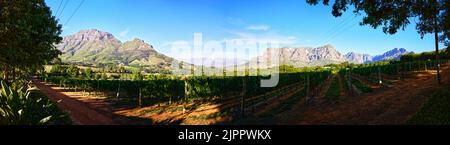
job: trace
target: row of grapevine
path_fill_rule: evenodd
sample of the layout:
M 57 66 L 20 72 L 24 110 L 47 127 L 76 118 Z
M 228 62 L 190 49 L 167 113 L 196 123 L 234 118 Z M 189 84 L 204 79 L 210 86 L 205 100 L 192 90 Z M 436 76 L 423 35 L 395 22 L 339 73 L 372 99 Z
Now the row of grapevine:
M 377 63 L 371 64 L 363 64 L 351 69 L 352 72 L 360 75 L 367 76 L 371 75 L 371 74 L 380 72 L 381 73 L 391 75 L 397 75 L 403 72 L 416 71 L 435 69 L 437 69 L 437 61 L 433 60 L 423 61 L 418 60 L 420 61 L 411 61 L 407 62 L 401 61 L 395 61 L 388 63 L 384 63 L 378 64 Z M 444 64 L 450 63 L 450 60 L 440 60 L 439 62 L 441 65 Z
M 360 76 L 373 83 L 380 83 L 380 85 L 385 85 L 391 82 L 380 76 L 384 75 L 397 76 L 399 77 L 402 76 L 407 72 L 416 71 L 428 70 L 437 69 L 438 62 L 434 60 L 427 60 L 425 61 L 419 60 L 415 61 L 392 61 L 388 62 L 386 61 L 367 64 L 363 64 L 348 68 L 342 69 L 339 73 L 345 76 L 347 87 L 349 89 L 353 89 L 354 87 L 360 91 L 364 93 L 371 92 L 371 88 L 364 83 L 355 78 L 361 78 L 355 76 Z M 441 65 L 450 63 L 450 60 L 440 60 L 439 63 Z
M 217 77 L 189 77 L 185 79 L 175 78 L 158 78 L 146 80 L 93 80 L 56 76 L 44 76 L 42 79 L 52 83 L 71 88 L 90 91 L 113 92 L 125 93 L 128 97 L 137 97 L 141 94 L 142 96 L 151 97 L 168 98 L 170 97 L 181 98 L 185 97 L 190 98 L 207 98 L 216 97 L 225 98 L 231 96 L 238 96 L 244 91 L 246 96 L 257 96 L 280 88 L 287 85 L 305 81 L 308 75 L 311 79 L 311 86 L 317 85 L 325 78 L 332 74 L 328 71 L 321 71 L 319 72 L 284 73 L 279 75 L 278 85 L 275 87 L 261 87 L 261 79 L 267 79 L 267 77 L 259 76 Z

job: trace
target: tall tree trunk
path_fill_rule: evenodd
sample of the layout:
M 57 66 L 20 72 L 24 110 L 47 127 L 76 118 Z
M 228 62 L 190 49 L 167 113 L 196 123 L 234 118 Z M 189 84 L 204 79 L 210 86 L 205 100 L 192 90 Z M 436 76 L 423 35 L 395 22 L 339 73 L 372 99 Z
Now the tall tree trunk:
M 437 73 L 437 79 L 439 84 L 441 84 L 440 66 L 439 57 L 439 51 L 438 36 L 438 26 L 437 19 L 435 16 L 434 22 L 435 28 L 434 26 L 435 34 L 435 49 L 436 57 Z

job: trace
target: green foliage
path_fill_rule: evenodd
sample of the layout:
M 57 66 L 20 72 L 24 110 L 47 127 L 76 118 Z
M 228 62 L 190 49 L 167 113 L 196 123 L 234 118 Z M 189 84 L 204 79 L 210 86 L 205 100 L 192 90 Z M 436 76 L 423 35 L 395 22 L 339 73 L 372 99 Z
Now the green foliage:
M 79 74 L 80 69 L 76 66 L 75 65 L 71 65 L 66 69 L 66 73 L 70 76 L 73 77 L 77 77 Z
M 0 53 L 0 72 L 1 70 L 3 75 L 2 77 L 5 81 L 10 82 L 15 79 L 20 74 L 30 75 L 32 74 L 43 65 L 57 57 L 61 52 L 55 48 L 54 44 L 59 42 L 63 39 L 59 36 L 61 32 L 61 27 L 54 16 L 52 16 L 50 9 L 43 0 L 16 0 L 12 1 L 8 0 L 0 0 L 0 49 L 3 53 Z
M 402 55 L 400 60 L 404 62 L 419 61 L 430 61 L 435 59 L 436 55 L 435 54 L 437 53 L 433 52 L 421 52 L 423 53 L 415 54 L 411 53 L 411 54 Z M 439 55 L 440 57 L 440 59 L 450 59 L 450 56 L 448 52 L 444 51 L 440 51 Z
M 62 66 L 62 65 L 57 64 L 55 65 L 54 65 L 51 67 L 50 74 L 59 75 L 67 74 L 66 73 L 67 68 L 66 66 Z
M 144 78 L 144 77 L 141 73 L 140 71 L 133 71 L 132 78 L 130 79 L 135 80 L 143 80 Z
M 100 76 L 100 79 L 103 80 L 108 80 L 108 77 L 106 73 L 102 73 Z
M 432 94 L 431 96 L 419 111 L 411 118 L 407 121 L 407 124 L 433 125 L 450 125 L 450 91 L 447 89 L 442 89 Z
M 88 68 L 84 70 L 84 74 L 87 79 L 93 79 L 94 78 L 93 74 L 94 76 L 92 69 L 90 68 Z
M 7 86 L 2 80 L 1 84 L 0 101 L 0 125 L 32 125 L 55 124 L 67 124 L 71 122 L 66 115 L 58 110 L 58 108 L 54 104 L 44 97 L 36 93 L 32 93 L 28 90 L 24 92 L 22 89 L 17 89 Z
M 368 93 L 373 92 L 372 88 L 371 88 L 362 82 L 356 79 L 352 79 L 351 82 L 352 80 L 352 84 L 356 86 L 356 88 L 359 88 L 357 89 L 364 93 Z
M 450 37 L 450 18 L 449 16 L 450 2 L 446 0 L 438 1 L 404 1 L 400 0 L 396 1 L 374 1 L 364 0 L 360 1 L 354 0 L 336 0 L 333 6 L 332 14 L 337 17 L 341 16 L 344 11 L 348 10 L 348 6 L 354 6 L 354 14 L 362 14 L 359 12 L 363 11 L 365 15 L 361 23 L 363 25 L 369 25 L 375 28 L 382 26 L 383 33 L 394 34 L 400 29 L 404 30 L 407 25 L 411 23 L 411 19 L 417 20 L 416 25 L 417 32 L 423 36 L 428 33 L 433 33 L 437 32 L 442 35 L 440 37 L 440 41 L 444 43 L 448 46 Z M 328 5 L 329 0 L 306 0 L 310 4 L 315 5 L 322 1 L 324 5 Z
M 339 82 L 337 78 L 335 78 L 332 83 L 330 87 L 327 91 L 325 95 L 325 99 L 326 101 L 331 103 L 333 104 L 338 102 L 339 100 L 340 95 L 340 91 L 341 91 L 339 86 Z
M 59 84 L 70 87 L 74 87 L 76 86 L 83 89 L 97 89 L 104 91 L 117 92 L 120 83 L 120 91 L 126 92 L 131 97 L 137 97 L 140 88 L 143 96 L 163 98 L 163 99 L 172 97 L 179 98 L 185 97 L 193 99 L 206 99 L 216 97 L 222 97 L 239 96 L 244 90 L 246 96 L 257 96 L 280 88 L 281 87 L 300 82 L 305 82 L 306 76 L 309 75 L 311 80 L 310 83 L 311 87 L 317 86 L 322 81 L 330 75 L 331 71 L 319 71 L 315 72 L 283 73 L 279 75 L 279 81 L 277 87 L 261 87 L 261 79 L 266 79 L 269 77 L 257 76 L 240 76 L 236 77 L 202 76 L 188 77 L 184 79 L 174 77 L 158 75 L 148 76 L 145 81 L 141 75 L 136 74 L 140 78 L 137 80 L 103 80 L 99 81 L 76 78 L 56 77 L 49 77 L 44 79 L 55 84 Z

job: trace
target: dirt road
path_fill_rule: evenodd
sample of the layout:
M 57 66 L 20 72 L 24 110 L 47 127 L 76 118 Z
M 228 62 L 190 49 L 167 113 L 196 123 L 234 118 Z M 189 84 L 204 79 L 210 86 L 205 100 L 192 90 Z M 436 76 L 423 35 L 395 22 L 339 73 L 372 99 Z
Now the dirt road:
M 49 97 L 49 99 L 55 102 L 59 102 L 57 104 L 59 108 L 68 113 L 70 117 L 75 125 L 111 125 L 118 124 L 112 119 L 112 115 L 105 110 L 100 110 L 99 107 L 94 107 L 91 103 L 97 103 L 99 104 L 104 103 L 99 101 L 95 102 L 92 98 L 90 103 L 82 102 L 79 98 L 86 98 L 78 95 L 76 99 L 73 95 L 70 96 L 65 94 L 62 89 L 55 89 L 45 84 L 37 79 L 32 79 L 33 83 L 45 94 Z

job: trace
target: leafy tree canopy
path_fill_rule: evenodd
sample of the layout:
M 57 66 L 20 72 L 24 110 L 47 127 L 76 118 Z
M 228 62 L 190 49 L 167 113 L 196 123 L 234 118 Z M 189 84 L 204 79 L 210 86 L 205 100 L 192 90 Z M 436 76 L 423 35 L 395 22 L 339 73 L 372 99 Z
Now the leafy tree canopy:
M 3 75 L 3 79 L 7 80 L 14 79 L 15 74 L 24 70 L 35 70 L 54 58 L 58 56 L 61 52 L 57 50 L 53 44 L 58 43 L 63 39 L 60 37 L 61 31 L 61 27 L 55 18 L 51 13 L 50 8 L 46 5 L 44 0 L 0 0 L 0 69 Z
M 438 39 L 448 47 L 450 43 L 449 39 L 450 37 L 450 16 L 449 12 L 450 6 L 450 1 L 446 0 L 335 0 L 333 5 L 332 14 L 336 17 L 341 16 L 343 12 L 347 11 L 350 6 L 354 7 L 353 13 L 358 14 L 365 13 L 363 20 L 359 23 L 362 25 L 369 25 L 374 28 L 382 27 L 383 32 L 389 34 L 395 34 L 400 29 L 404 30 L 408 24 L 412 21 L 417 23 L 416 28 L 421 37 L 428 33 L 435 33 L 435 28 L 440 35 Z M 329 5 L 330 0 L 306 0 L 308 4 L 315 5 L 322 3 L 325 5 Z

